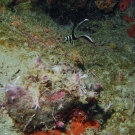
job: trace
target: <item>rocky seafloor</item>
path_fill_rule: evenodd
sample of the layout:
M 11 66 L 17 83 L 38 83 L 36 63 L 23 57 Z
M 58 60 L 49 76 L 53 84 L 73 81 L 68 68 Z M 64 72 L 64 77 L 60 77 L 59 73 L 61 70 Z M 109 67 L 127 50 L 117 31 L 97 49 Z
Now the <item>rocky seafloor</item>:
M 56 118 L 53 118 L 54 108 L 62 108 L 63 112 L 70 110 L 81 104 L 87 104 L 93 96 L 91 93 L 91 87 L 96 84 L 100 84 L 102 88 L 99 95 L 94 97 L 98 102 L 98 108 L 95 108 L 96 115 L 93 115 L 89 118 L 99 122 L 100 126 L 96 134 L 102 135 L 106 135 L 110 134 L 115 135 L 123 135 L 125 134 L 134 135 L 135 129 L 134 130 L 135 122 L 134 114 L 135 104 L 135 60 L 134 39 L 129 37 L 126 31 L 131 24 L 121 19 L 119 12 L 114 18 L 98 21 L 90 21 L 90 24 L 95 33 L 92 33 L 76 31 L 76 33 L 81 33 L 90 34 L 90 37 L 94 39 L 95 44 L 89 43 L 87 40 L 81 39 L 74 41 L 75 45 L 73 47 L 69 42 L 65 42 L 63 38 L 71 34 L 71 27 L 67 27 L 58 25 L 50 18 L 46 15 L 40 12 L 29 11 L 29 10 L 19 12 L 19 11 L 14 12 L 14 13 L 2 6 L 0 9 L 0 21 L 1 19 L 0 28 L 0 84 L 1 88 L 0 93 L 0 128 L 1 134 L 8 135 L 23 135 L 25 130 L 34 131 L 34 125 L 41 126 L 41 125 L 36 123 L 42 123 L 42 127 L 43 130 L 47 129 L 44 122 L 48 122 L 48 128 L 55 126 Z M 20 85 L 19 89 L 21 92 L 17 95 L 10 95 L 8 88 L 12 88 Z M 77 79 L 78 75 L 81 78 L 80 85 L 83 91 L 76 91 L 78 88 Z M 59 122 L 67 120 L 67 116 L 62 115 L 63 119 L 59 119 Z M 85 133 L 91 135 L 95 132 L 89 129 Z M 106 112 L 106 109 L 110 103 L 113 104 Z M 39 111 L 41 106 L 44 106 L 43 110 Z M 81 108 L 88 111 L 86 106 Z M 38 99 L 39 93 L 42 95 L 40 99 Z M 46 116 L 42 115 L 44 113 L 49 114 Z M 41 121 L 44 119 L 48 119 L 48 121 Z M 59 110 L 55 109 L 55 114 Z M 38 116 L 40 113 L 43 117 Z M 64 96 L 65 100 L 61 100 Z M 13 103 L 17 98 L 17 102 Z M 56 102 L 57 99 L 61 99 L 60 100 Z M 97 30 L 97 24 L 99 25 Z M 21 91 L 23 88 L 25 91 Z

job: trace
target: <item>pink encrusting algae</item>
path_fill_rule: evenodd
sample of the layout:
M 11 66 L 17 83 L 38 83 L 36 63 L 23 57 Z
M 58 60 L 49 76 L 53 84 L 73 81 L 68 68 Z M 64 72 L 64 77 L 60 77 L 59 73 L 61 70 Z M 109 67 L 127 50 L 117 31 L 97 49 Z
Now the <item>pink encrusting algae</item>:
M 57 102 L 59 100 L 63 99 L 65 96 L 65 92 L 63 91 L 57 91 L 59 92 L 55 92 L 48 97 L 47 97 L 46 101 L 51 102 Z
M 38 55 L 32 68 L 27 72 L 23 80 L 24 86 L 15 85 L 19 76 L 14 83 L 5 85 L 3 88 L 5 92 L 5 103 L 6 109 L 15 122 L 16 126 L 20 128 L 20 130 L 27 133 L 32 132 L 35 130 L 45 128 L 43 129 L 48 130 L 58 128 L 66 128 L 69 122 L 74 116 L 76 119 L 81 116 L 79 115 L 84 113 L 85 120 L 92 119 L 93 111 L 97 104 L 96 98 L 100 93 L 101 88 L 101 84 L 97 83 L 92 80 L 93 83 L 89 82 L 89 76 L 80 71 L 73 69 L 71 65 L 63 63 L 56 65 L 52 65 L 47 63 L 44 63 L 42 59 Z M 85 127 L 86 128 L 89 124 L 87 123 Z M 93 108 L 90 112 L 89 108 Z M 69 132 L 67 129 L 67 135 Z M 73 123 L 75 124 L 74 118 Z M 83 107 L 85 111 L 82 110 Z M 76 130 L 72 132 L 77 132 Z M 83 130 L 82 132 L 84 132 L 84 128 Z

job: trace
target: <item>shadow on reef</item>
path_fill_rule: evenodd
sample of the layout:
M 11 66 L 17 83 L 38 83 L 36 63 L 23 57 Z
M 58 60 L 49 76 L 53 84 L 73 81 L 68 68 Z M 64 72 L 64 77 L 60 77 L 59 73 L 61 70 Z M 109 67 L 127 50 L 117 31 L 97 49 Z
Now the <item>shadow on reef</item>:
M 61 1 L 53 0 L 49 2 L 50 1 L 40 0 L 36 0 L 35 2 L 31 1 L 30 3 L 31 9 L 35 10 L 40 8 L 41 9 L 46 13 L 55 21 L 60 24 L 67 24 L 71 22 L 77 23 L 81 21 L 86 18 L 91 19 L 99 20 L 100 19 L 104 19 L 106 15 L 107 16 L 110 17 L 114 16 L 118 8 L 118 4 L 117 4 L 119 0 L 114 0 L 116 4 L 112 7 L 111 7 L 104 5 L 108 8 L 102 9 L 98 8 L 96 4 L 94 3 L 97 1 L 93 0 L 88 0 L 82 1 L 78 0 L 70 1 Z M 13 0 L 6 6 L 9 8 L 14 12 L 15 11 L 14 7 L 24 1 L 20 0 L 22 1 L 14 0 Z

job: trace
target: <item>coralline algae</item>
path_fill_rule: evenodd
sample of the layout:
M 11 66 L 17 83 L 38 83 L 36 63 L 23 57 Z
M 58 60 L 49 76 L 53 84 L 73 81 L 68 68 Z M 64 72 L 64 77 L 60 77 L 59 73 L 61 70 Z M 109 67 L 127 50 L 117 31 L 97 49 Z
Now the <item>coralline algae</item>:
M 86 122 L 90 118 L 92 118 L 92 115 L 97 103 L 96 97 L 100 94 L 101 85 L 91 80 L 91 78 L 86 74 L 84 74 L 80 71 L 78 71 L 69 64 L 67 63 L 63 63 L 56 65 L 52 65 L 48 63 L 43 63 L 41 58 L 38 55 L 34 64 L 28 72 L 26 76 L 21 78 L 24 85 L 19 87 L 17 84 L 17 79 L 13 84 L 9 83 L 2 88 L 5 92 L 5 103 L 6 109 L 8 113 L 15 122 L 16 126 L 20 128 L 21 131 L 26 132 L 31 132 L 37 129 L 41 129 L 41 126 L 45 130 L 56 128 L 65 128 L 70 119 L 71 114 L 74 110 L 83 109 L 87 113 L 87 117 Z

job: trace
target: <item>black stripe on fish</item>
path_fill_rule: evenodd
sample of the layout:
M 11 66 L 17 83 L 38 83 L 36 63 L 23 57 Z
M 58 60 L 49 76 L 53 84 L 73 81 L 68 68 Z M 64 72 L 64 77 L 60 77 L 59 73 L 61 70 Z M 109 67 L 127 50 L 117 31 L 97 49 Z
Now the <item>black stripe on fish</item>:
M 72 44 L 73 44 L 73 40 L 72 35 L 68 36 L 63 39 L 66 41 L 68 41 Z
M 82 35 L 78 37 L 77 38 L 75 34 L 74 34 L 76 29 L 86 21 L 90 20 L 88 19 L 84 19 L 83 21 L 79 23 L 75 26 L 74 26 L 72 31 L 72 35 L 65 37 L 65 41 L 70 41 L 70 43 L 73 43 L 73 40 L 76 40 L 80 38 L 83 38 L 87 40 L 92 43 L 94 43 L 94 42 L 91 37 L 90 37 L 87 35 Z

